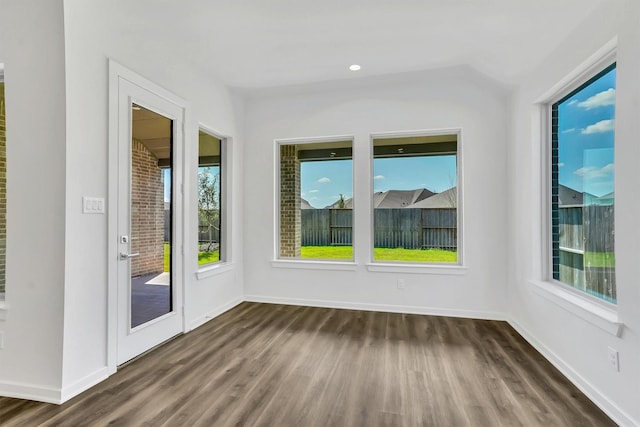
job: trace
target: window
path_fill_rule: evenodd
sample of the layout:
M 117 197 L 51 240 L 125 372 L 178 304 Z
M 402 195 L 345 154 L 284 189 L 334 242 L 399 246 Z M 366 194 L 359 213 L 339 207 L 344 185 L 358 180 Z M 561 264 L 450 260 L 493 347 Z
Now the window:
M 6 277 L 5 272 L 6 250 L 6 120 L 5 97 L 4 66 L 0 63 L 0 300 L 4 299 Z
M 373 212 L 373 260 L 385 262 L 438 263 L 459 263 L 458 248 L 458 154 L 459 132 L 450 133 L 403 136 L 374 136 L 373 141 Z
M 222 181 L 224 166 L 224 160 L 223 140 L 201 129 L 199 133 L 198 172 L 198 266 L 224 261 L 223 240 L 223 216 L 224 212 L 222 192 Z
M 294 143 L 280 143 L 278 147 L 279 159 L 279 194 L 280 198 L 279 213 L 279 258 L 346 260 L 353 260 L 352 237 L 352 210 L 353 206 L 352 191 L 353 184 L 352 149 L 352 140 L 326 140 L 324 141 L 302 141 Z
M 616 85 L 616 69 L 614 63 L 598 73 L 576 89 L 551 104 L 551 218 L 552 276 L 555 280 L 611 303 L 616 303 L 614 235 L 614 132 Z

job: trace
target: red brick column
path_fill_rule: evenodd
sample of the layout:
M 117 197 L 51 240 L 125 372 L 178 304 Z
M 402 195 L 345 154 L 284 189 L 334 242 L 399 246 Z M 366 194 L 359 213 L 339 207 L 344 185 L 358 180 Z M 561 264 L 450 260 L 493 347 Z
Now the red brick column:
M 301 257 L 301 215 L 300 208 L 301 204 L 300 183 L 300 163 L 297 153 L 297 147 L 294 145 L 282 145 L 280 149 L 280 257 Z
M 158 165 L 158 160 L 141 141 L 134 139 L 132 144 L 131 227 L 131 253 L 140 253 L 141 256 L 131 259 L 131 276 L 137 276 L 163 272 L 164 260 L 163 242 L 164 238 L 164 190 L 162 169 Z

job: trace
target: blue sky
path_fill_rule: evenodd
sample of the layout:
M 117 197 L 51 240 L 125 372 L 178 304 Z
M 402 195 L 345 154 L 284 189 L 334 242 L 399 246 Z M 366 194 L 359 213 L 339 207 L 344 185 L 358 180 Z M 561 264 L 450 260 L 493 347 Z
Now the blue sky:
M 448 156 L 433 156 L 394 158 L 374 159 L 374 191 L 401 190 L 408 190 L 420 188 L 426 188 L 435 192 L 441 192 L 456 185 L 456 158 L 453 154 Z M 352 160 L 333 160 L 328 161 L 302 162 L 301 167 L 301 189 L 302 197 L 310 203 L 313 207 L 322 208 L 331 204 L 338 200 L 340 194 L 344 195 L 347 199 L 352 197 L 353 193 L 352 178 Z
M 322 208 L 333 203 L 339 199 L 340 194 L 344 195 L 345 199 L 351 198 L 353 194 L 352 175 L 352 160 L 332 160 L 330 161 L 310 161 L 301 163 L 301 196 L 306 200 L 314 207 L 318 208 Z
M 164 191 L 164 201 L 169 203 L 170 199 L 170 192 L 171 186 L 170 188 L 171 178 L 171 170 L 170 168 L 166 168 L 162 170 L 163 175 Z
M 614 69 L 558 105 L 559 183 L 581 192 L 585 192 L 600 196 L 614 192 L 614 148 L 615 88 L 616 70 Z

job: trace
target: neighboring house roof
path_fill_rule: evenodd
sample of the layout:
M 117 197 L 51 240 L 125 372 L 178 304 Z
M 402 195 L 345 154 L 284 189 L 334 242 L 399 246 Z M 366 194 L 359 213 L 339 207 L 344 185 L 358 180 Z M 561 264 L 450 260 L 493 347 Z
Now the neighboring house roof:
M 612 192 L 601 196 L 596 196 L 585 193 L 585 205 L 610 206 L 614 204 L 614 196 L 616 195 Z
M 563 185 L 559 185 L 558 190 L 558 200 L 559 206 L 583 205 L 584 200 L 583 193 L 577 191 L 569 187 Z
M 406 190 L 390 190 L 383 192 L 378 192 L 373 194 L 374 208 L 401 208 L 406 207 L 412 204 L 430 197 L 435 193 L 423 188 L 422 189 Z M 345 199 L 344 209 L 353 209 L 353 198 Z M 338 207 L 339 201 L 338 201 L 326 207 L 328 209 L 337 209 Z
M 423 188 L 422 189 L 408 190 L 390 190 L 383 192 L 374 193 L 374 208 L 403 208 L 433 196 L 435 193 Z
M 303 198 L 301 198 L 301 209 L 316 209 L 312 206 L 311 206 L 309 202 Z
M 595 205 L 612 205 L 614 198 L 614 192 L 609 193 L 599 197 L 587 192 L 583 193 L 563 185 L 559 185 L 558 191 L 559 201 L 558 200 L 559 206 L 572 206 Z
M 457 207 L 457 187 L 453 187 L 440 193 L 435 194 L 432 196 L 413 204 L 407 207 L 410 208 L 434 209 L 441 208 L 453 208 Z
M 344 207 L 341 209 L 353 209 L 353 200 L 354 199 L 350 198 L 349 199 L 345 199 L 344 203 Z M 338 209 L 340 200 L 338 200 L 332 204 L 325 207 L 325 209 Z

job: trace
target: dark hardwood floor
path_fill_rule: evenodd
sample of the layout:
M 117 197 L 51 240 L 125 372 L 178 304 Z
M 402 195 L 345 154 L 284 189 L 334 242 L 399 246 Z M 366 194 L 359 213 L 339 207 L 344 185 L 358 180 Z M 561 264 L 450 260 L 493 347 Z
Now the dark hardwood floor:
M 12 426 L 58 425 L 73 426 L 197 426 L 257 425 L 275 426 L 606 426 L 615 424 L 504 322 L 249 303 L 244 303 L 187 335 L 181 336 L 126 365 L 106 381 L 60 406 L 0 397 L 0 424 Z

